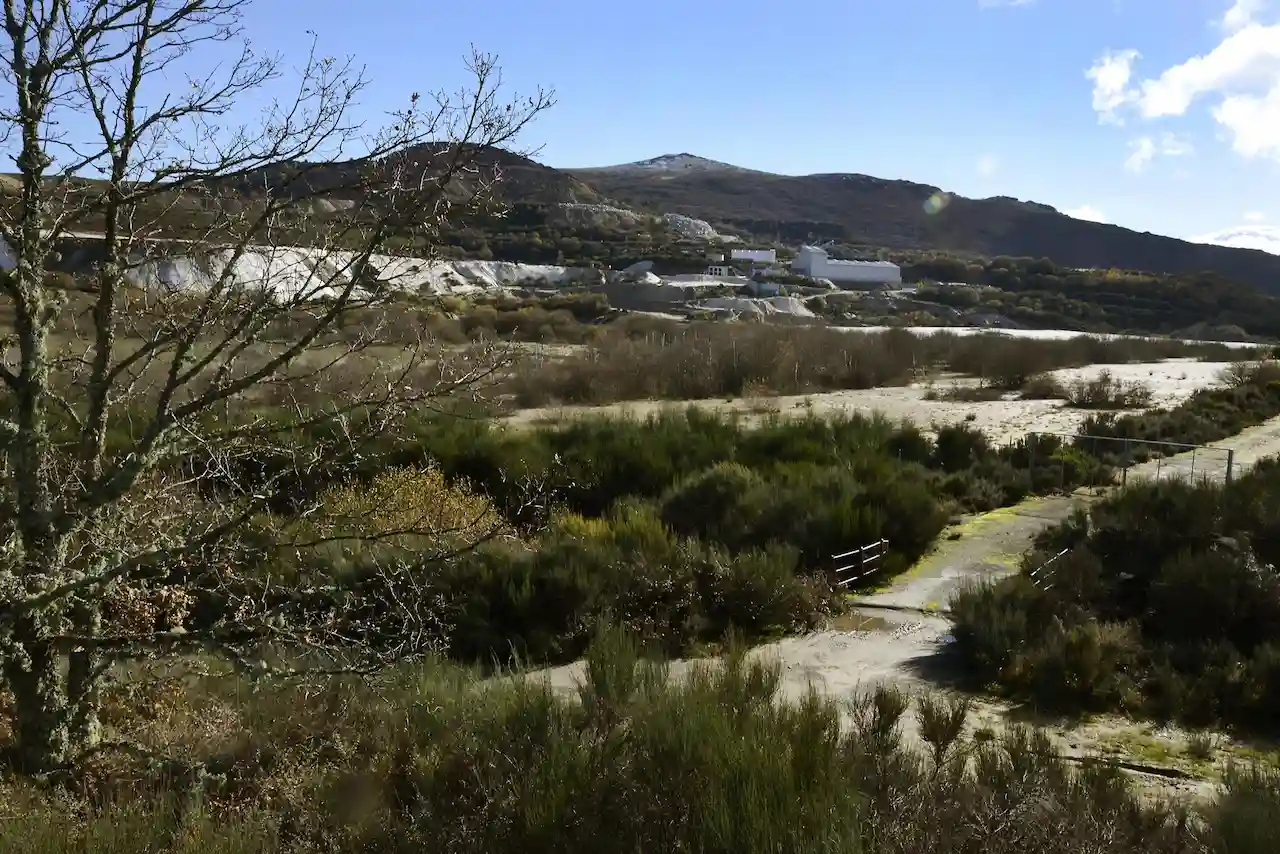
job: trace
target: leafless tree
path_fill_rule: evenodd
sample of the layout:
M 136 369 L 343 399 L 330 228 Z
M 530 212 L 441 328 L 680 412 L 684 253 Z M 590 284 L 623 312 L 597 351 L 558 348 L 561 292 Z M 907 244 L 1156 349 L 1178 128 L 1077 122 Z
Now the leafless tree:
M 4 94 L 0 96 L 0 135 L 18 167 L 0 194 L 0 229 L 13 261 L 0 284 L 12 328 L 0 349 L 0 467 L 0 665 L 13 708 L 19 761 L 33 774 L 66 767 L 105 744 L 97 713 L 104 686 L 124 663 L 207 651 L 252 672 L 307 668 L 363 669 L 421 652 L 439 636 L 430 590 L 404 562 L 386 562 L 343 586 L 276 578 L 266 568 L 281 539 L 263 536 L 261 521 L 289 489 L 296 518 L 319 512 L 307 477 L 357 462 L 413 410 L 471 389 L 492 375 L 496 361 L 484 353 L 451 362 L 427 342 L 383 348 L 410 263 L 389 257 L 389 243 L 426 254 L 442 224 L 492 199 L 491 147 L 508 147 L 551 98 L 503 99 L 493 58 L 473 54 L 471 84 L 457 95 L 414 96 L 375 133 L 354 118 L 366 81 L 356 65 L 312 52 L 292 79 L 281 57 L 256 54 L 242 37 L 241 16 L 250 0 L 4 0 Z M 481 521 L 430 532 L 442 551 L 467 547 L 491 532 Z M 290 534 L 293 549 L 354 533 L 312 523 Z M 257 119 L 241 121 L 245 104 L 270 102 Z M 92 262 L 60 275 L 54 268 L 88 256 Z

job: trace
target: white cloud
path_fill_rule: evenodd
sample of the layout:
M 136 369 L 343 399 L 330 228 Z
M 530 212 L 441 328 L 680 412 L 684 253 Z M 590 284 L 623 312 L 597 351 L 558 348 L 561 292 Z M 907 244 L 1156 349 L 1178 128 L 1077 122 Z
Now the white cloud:
M 1125 163 L 1125 168 L 1129 171 L 1137 173 L 1143 172 L 1157 156 L 1175 157 L 1191 155 L 1195 150 L 1189 141 L 1172 133 L 1166 133 L 1157 139 L 1147 135 L 1130 141 L 1130 154 Z
M 1076 208 L 1069 209 L 1062 211 L 1065 215 L 1076 219 L 1096 222 L 1101 223 L 1107 223 L 1108 220 L 1102 211 L 1092 206 L 1086 204 Z
M 979 157 L 975 165 L 978 174 L 983 177 L 990 177 L 998 171 L 1000 164 L 1000 160 L 995 155 L 985 154 Z
M 1280 81 L 1280 25 L 1268 26 L 1252 24 L 1229 35 L 1212 51 L 1189 59 L 1164 71 L 1158 78 L 1143 81 L 1135 101 L 1144 119 L 1184 115 L 1196 98 L 1207 95 L 1227 93 L 1244 89 L 1269 88 Z
M 1269 0 L 1235 0 L 1234 4 L 1227 11 L 1219 23 L 1222 28 L 1231 34 L 1253 23 L 1266 8 L 1269 4 Z
M 1242 248 L 1256 249 L 1275 254 L 1280 255 L 1280 227 L 1261 225 L 1242 225 L 1191 238 L 1192 242 Z
M 1155 156 L 1156 148 L 1154 140 L 1149 137 L 1141 137 L 1130 142 L 1130 154 L 1125 163 L 1125 167 L 1129 172 L 1142 172 Z
M 1280 156 L 1280 79 L 1265 96 L 1235 95 L 1225 98 L 1213 111 L 1214 119 L 1230 132 L 1233 150 L 1245 157 Z
M 1132 75 L 1133 63 L 1142 56 L 1138 51 L 1130 49 L 1122 51 L 1109 51 L 1096 61 L 1086 73 L 1085 77 L 1093 82 L 1092 108 L 1099 114 L 1100 122 L 1123 123 L 1117 111 L 1131 102 L 1135 96 L 1129 86 Z
M 1243 157 L 1280 157 L 1280 23 L 1266 25 L 1257 20 L 1270 1 L 1238 0 L 1220 22 L 1225 32 L 1220 42 L 1209 51 L 1169 67 L 1153 78 L 1134 81 L 1134 62 L 1141 56 L 1136 50 L 1108 51 L 1086 71 L 1086 77 L 1093 82 L 1092 104 L 1101 121 L 1120 124 L 1128 113 L 1146 120 L 1185 117 L 1198 100 L 1215 100 L 1208 113 L 1222 127 L 1234 150 Z
M 1243 218 L 1246 222 L 1255 223 L 1265 221 L 1267 217 L 1265 213 L 1260 211 L 1249 211 L 1244 214 Z

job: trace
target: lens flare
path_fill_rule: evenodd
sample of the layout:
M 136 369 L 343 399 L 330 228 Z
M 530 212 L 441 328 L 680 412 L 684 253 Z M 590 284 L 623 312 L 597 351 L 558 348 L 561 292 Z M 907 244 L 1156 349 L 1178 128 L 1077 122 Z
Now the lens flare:
M 932 215 L 940 212 L 949 205 L 952 196 L 948 193 L 938 192 L 933 194 L 925 201 L 923 206 L 926 213 Z

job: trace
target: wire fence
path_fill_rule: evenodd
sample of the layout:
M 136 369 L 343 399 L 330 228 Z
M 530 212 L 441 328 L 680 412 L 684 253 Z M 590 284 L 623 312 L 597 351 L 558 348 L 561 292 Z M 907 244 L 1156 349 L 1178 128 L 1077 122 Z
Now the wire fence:
M 1120 485 L 1126 485 L 1132 480 L 1184 479 L 1230 483 L 1234 475 L 1234 448 L 1130 438 L 1039 431 L 1027 434 L 1027 446 L 1032 468 L 1036 465 L 1038 451 L 1059 463 L 1064 488 L 1069 468 L 1073 461 L 1070 449 L 1076 449 L 1104 462 L 1118 472 Z M 1103 487 L 1115 484 L 1098 482 L 1089 486 Z

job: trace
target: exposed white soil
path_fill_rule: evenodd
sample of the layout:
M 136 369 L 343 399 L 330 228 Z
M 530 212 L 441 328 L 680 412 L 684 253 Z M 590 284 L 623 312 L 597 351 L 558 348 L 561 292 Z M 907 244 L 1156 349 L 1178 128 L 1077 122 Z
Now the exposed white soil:
M 893 329 L 903 329 L 917 335 L 926 336 L 942 332 L 960 336 L 996 333 L 1012 337 L 1040 340 L 1063 340 L 1084 336 L 1094 337 L 1107 340 L 1126 339 L 1149 339 L 1154 336 L 1100 333 L 1088 333 L 1072 330 L 1048 329 L 1010 329 L 986 327 L 955 327 L 933 326 L 903 327 L 872 326 L 862 327 L 835 327 L 850 333 L 868 333 L 883 332 Z M 1229 341 L 1217 342 L 1208 342 L 1192 339 L 1180 339 L 1188 343 L 1220 343 L 1231 348 L 1245 348 L 1258 346 L 1250 342 Z
M 642 418 L 666 409 L 683 409 L 692 406 L 707 410 L 741 414 L 749 420 L 775 415 L 879 413 L 894 421 L 908 420 L 924 428 L 966 422 L 985 433 L 997 445 L 1021 439 L 1029 432 L 1075 433 L 1090 412 L 1067 407 L 1061 400 L 1019 400 L 1015 394 L 1005 395 L 1005 399 L 972 403 L 925 399 L 931 390 L 944 391 L 952 385 L 974 385 L 976 379 L 943 377 L 928 383 L 916 383 L 909 386 L 841 391 L 817 394 L 682 401 L 633 401 L 601 406 L 572 406 L 522 410 L 508 418 L 514 424 L 543 423 L 599 414 L 627 415 Z M 1104 369 L 1120 381 L 1145 383 L 1153 391 L 1153 406 L 1176 406 L 1199 389 L 1219 385 L 1219 375 L 1229 363 L 1176 359 L 1159 362 L 1092 366 L 1053 372 L 1062 382 L 1093 378 Z

